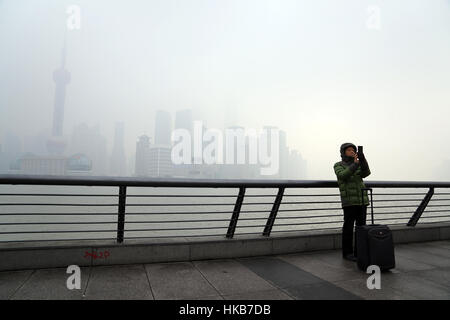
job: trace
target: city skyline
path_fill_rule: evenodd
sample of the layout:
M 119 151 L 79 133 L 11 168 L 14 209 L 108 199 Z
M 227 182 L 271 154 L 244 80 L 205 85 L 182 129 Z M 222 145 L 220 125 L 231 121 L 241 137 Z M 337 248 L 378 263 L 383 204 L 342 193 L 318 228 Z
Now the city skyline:
M 155 110 L 161 109 L 175 114 L 176 110 L 192 109 L 194 119 L 204 119 L 207 126 L 220 128 L 232 125 L 256 128 L 269 124 L 284 129 L 289 147 L 299 150 L 308 163 L 308 176 L 313 179 L 334 179 L 333 163 L 339 160 L 339 145 L 347 141 L 364 146 L 374 180 L 446 180 L 450 175 L 450 152 L 444 147 L 450 139 L 449 123 L 450 113 L 450 60 L 450 6 L 447 0 L 424 2 L 416 0 L 391 3 L 380 1 L 349 1 L 345 7 L 329 0 L 310 3 L 294 1 L 218 1 L 185 3 L 170 0 L 159 3 L 137 2 L 134 6 L 104 1 L 43 1 L 38 3 L 4 0 L 0 4 L 2 50 L 0 54 L 0 113 L 5 116 L 0 117 L 0 143 L 10 150 L 7 132 L 16 132 L 24 145 L 40 143 L 42 134 L 52 127 L 55 91 L 52 73 L 61 63 L 61 47 L 66 36 L 66 69 L 70 71 L 71 79 L 65 93 L 64 134 L 70 135 L 73 126 L 83 123 L 93 128 L 98 124 L 107 142 L 107 151 L 112 151 L 115 121 L 124 121 L 127 129 L 124 134 L 124 148 L 128 159 L 127 170 L 131 170 L 136 140 L 142 133 L 152 137 Z M 67 6 L 76 4 L 82 9 L 81 28 L 72 30 L 67 29 Z M 368 26 L 368 5 L 379 7 L 381 14 L 380 26 Z M 422 150 L 423 145 L 438 152 L 432 157 Z
M 153 135 L 142 134 L 136 138 L 136 148 L 126 154 L 124 148 L 125 122 L 115 122 L 116 129 L 114 137 L 110 142 L 111 147 L 107 149 L 108 141 L 103 135 L 98 124 L 94 126 L 90 126 L 83 122 L 74 127 L 67 146 L 67 151 L 64 155 L 70 157 L 79 154 L 84 155 L 93 162 L 91 175 L 118 176 L 159 176 L 159 174 L 143 174 L 137 166 L 136 158 L 139 157 L 139 151 L 143 146 L 151 149 L 162 146 L 169 150 L 174 145 L 170 138 L 172 132 L 167 130 L 167 124 L 175 130 L 182 128 L 192 130 L 194 121 L 191 116 L 192 110 L 188 109 L 181 109 L 175 112 L 174 124 L 169 112 L 158 110 L 155 114 L 155 130 Z M 27 147 L 23 147 L 19 136 L 11 132 L 8 133 L 7 143 L 0 144 L 0 155 L 9 155 L 0 161 L 0 172 L 5 173 L 17 172 L 18 167 L 11 171 L 9 167 L 16 165 L 17 160 L 24 156 L 43 156 L 47 155 L 46 143 L 52 129 L 42 131 L 32 142 L 28 142 Z M 286 133 L 280 129 L 280 152 L 280 167 L 278 173 L 270 175 L 266 178 L 284 177 L 289 178 L 286 174 L 286 167 L 295 168 L 292 172 L 297 172 L 297 177 L 306 178 L 306 163 L 299 151 L 289 147 L 286 143 Z M 223 164 L 224 168 L 229 167 L 230 169 L 218 169 L 217 165 L 211 165 L 203 164 L 209 172 L 216 172 L 214 177 L 221 176 L 238 178 L 235 172 L 241 172 L 243 177 L 249 178 L 254 177 L 261 177 L 261 175 L 254 172 L 256 170 L 249 167 L 236 168 L 240 165 L 236 164 Z M 173 171 L 165 176 L 187 176 L 185 173 L 181 174 Z M 158 126 L 158 121 L 162 119 L 168 121 L 164 127 Z M 229 126 L 223 129 L 246 128 L 239 126 Z M 247 152 L 245 158 L 247 166 L 249 160 Z M 273 126 L 264 126 L 264 128 L 277 128 Z M 220 174 L 216 173 L 221 170 L 227 170 Z M 209 129 L 203 125 L 203 130 Z M 209 128 L 211 129 L 222 130 L 219 128 Z M 247 174 L 247 170 L 254 173 Z M 208 143 L 203 143 L 204 148 Z M 159 140 L 155 139 L 159 134 Z M 296 158 L 298 162 L 292 162 Z M 165 144 L 161 142 L 169 142 Z

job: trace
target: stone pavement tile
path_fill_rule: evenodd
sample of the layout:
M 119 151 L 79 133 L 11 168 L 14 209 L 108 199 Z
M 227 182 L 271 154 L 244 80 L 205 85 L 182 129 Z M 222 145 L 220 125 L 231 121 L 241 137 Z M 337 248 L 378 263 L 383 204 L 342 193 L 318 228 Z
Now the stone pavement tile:
M 8 271 L 0 272 L 0 300 L 4 300 L 9 299 L 13 295 L 15 291 L 21 287 L 30 276 L 34 270 L 25 270 L 23 271 Z
M 67 287 L 67 280 L 72 274 L 66 273 L 67 268 L 57 268 L 36 270 L 25 283 L 14 295 L 11 299 L 24 300 L 58 300 L 81 299 L 89 277 L 89 267 L 81 267 L 81 289 L 77 289 L 69 290 Z
M 420 251 L 416 249 L 404 246 L 398 246 L 395 250 L 395 255 L 404 257 L 408 259 L 434 266 L 439 267 L 450 267 L 450 258 L 424 251 Z
M 281 255 L 277 257 L 294 265 L 320 278 L 330 282 L 342 280 L 360 279 L 366 277 L 366 274 L 362 272 L 356 268 L 351 269 L 347 268 L 343 268 L 337 265 L 331 264 L 324 261 L 314 256 L 301 254 L 291 254 L 287 255 Z
M 432 243 L 428 242 L 426 243 L 413 243 L 409 244 L 406 246 L 408 249 L 420 251 L 418 253 L 423 251 L 450 259 L 450 248 L 446 248 L 441 246 L 435 245 Z
M 290 286 L 312 284 L 322 282 L 323 280 L 283 260 L 273 257 L 257 257 L 253 258 L 240 258 L 238 261 L 267 281 L 276 287 L 283 288 Z
M 125 265 L 92 267 L 91 274 L 85 295 L 85 299 L 114 300 L 126 300 L 130 299 L 149 300 L 153 299 L 147 276 L 143 265 L 139 264 L 140 265 Z
M 417 277 L 419 277 L 432 281 L 437 284 L 440 285 L 444 286 L 450 289 L 450 268 L 448 267 L 446 268 L 438 268 L 430 270 L 425 270 L 413 272 L 411 274 Z
M 428 270 L 436 268 L 437 267 L 423 262 L 419 262 L 405 257 L 399 254 L 395 255 L 395 263 L 396 265 L 394 270 L 396 270 L 400 272 L 406 272 L 424 270 Z
M 347 280 L 334 282 L 334 284 L 354 294 L 359 296 L 364 299 L 373 300 L 405 300 L 418 299 L 411 296 L 406 293 L 399 291 L 384 285 L 383 278 L 383 273 L 381 276 L 381 289 L 368 289 L 367 284 L 367 279 L 361 279 Z M 366 276 L 369 277 L 369 275 Z
M 295 286 L 290 286 L 283 289 L 296 299 L 301 300 L 360 300 L 361 298 L 355 294 L 345 289 L 330 283 L 326 282 L 316 283 L 307 285 Z
M 381 286 L 393 288 L 397 291 L 419 299 L 450 299 L 450 291 L 448 287 L 435 283 L 435 282 L 421 276 L 419 271 L 415 276 L 415 272 L 410 272 L 406 273 L 383 273 L 381 277 Z
M 360 299 L 357 296 L 300 268 L 281 259 L 274 257 L 260 257 L 249 259 L 238 259 L 254 272 L 271 283 L 275 286 L 282 289 L 295 299 Z
M 330 251 L 312 252 L 307 254 L 307 255 L 324 262 L 328 264 L 328 265 L 332 265 L 345 270 L 353 271 L 358 270 L 356 263 L 354 262 L 343 259 L 341 250 L 328 250 Z
M 276 289 L 270 284 L 245 266 L 233 259 L 223 259 L 221 260 L 194 261 L 194 265 L 215 288 L 223 295 L 233 295 L 242 293 Z
M 273 289 L 275 290 L 265 290 L 252 292 L 248 292 L 229 295 L 224 296 L 225 300 L 293 300 L 293 298 L 288 295 L 284 292 L 278 289 Z
M 434 246 L 437 246 L 449 249 L 450 251 L 450 240 L 441 240 L 439 241 L 425 242 L 431 244 Z
M 152 290 L 156 300 L 193 299 L 197 297 L 207 298 L 219 295 L 217 291 L 203 276 L 194 266 L 191 262 L 175 262 L 171 263 L 157 263 L 144 265 L 146 270 Z

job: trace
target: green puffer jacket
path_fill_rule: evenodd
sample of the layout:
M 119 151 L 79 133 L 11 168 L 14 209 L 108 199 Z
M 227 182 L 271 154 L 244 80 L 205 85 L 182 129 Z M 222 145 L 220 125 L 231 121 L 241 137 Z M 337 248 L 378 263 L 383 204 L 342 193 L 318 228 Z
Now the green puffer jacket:
M 337 177 L 342 207 L 354 205 L 368 205 L 369 201 L 366 189 L 364 192 L 363 202 L 361 198 L 361 189 L 366 187 L 362 179 L 370 175 L 371 173 L 365 158 L 360 159 L 360 164 L 354 163 L 343 154 L 342 150 L 349 146 L 355 146 L 351 144 L 343 144 L 341 148 L 341 155 L 344 160 L 334 164 L 334 170 Z

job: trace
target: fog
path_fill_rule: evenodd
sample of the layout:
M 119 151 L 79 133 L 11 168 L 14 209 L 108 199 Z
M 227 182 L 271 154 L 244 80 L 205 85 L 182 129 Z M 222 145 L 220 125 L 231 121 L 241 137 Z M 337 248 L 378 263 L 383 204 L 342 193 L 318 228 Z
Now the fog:
M 154 137 L 156 110 L 168 110 L 174 116 L 177 110 L 192 109 L 194 119 L 204 121 L 208 127 L 217 128 L 234 125 L 252 128 L 275 125 L 286 132 L 288 147 L 298 150 L 307 163 L 307 179 L 335 179 L 333 164 L 340 160 L 339 147 L 344 141 L 362 145 L 371 170 L 370 180 L 450 180 L 450 0 L 398 0 L 394 1 L 334 0 L 303 1 L 295 0 L 156 0 L 149 1 L 72 0 L 0 0 L 0 145 L 13 134 L 22 140 L 49 133 L 52 127 L 55 89 L 52 72 L 60 66 L 62 48 L 66 42 L 66 67 L 71 77 L 65 93 L 63 133 L 70 137 L 74 127 L 83 123 L 98 127 L 107 142 L 107 152 L 112 153 L 115 122 L 123 121 L 127 174 L 132 175 L 137 138 L 144 134 Z M 70 5 L 80 8 L 80 29 L 67 29 Z

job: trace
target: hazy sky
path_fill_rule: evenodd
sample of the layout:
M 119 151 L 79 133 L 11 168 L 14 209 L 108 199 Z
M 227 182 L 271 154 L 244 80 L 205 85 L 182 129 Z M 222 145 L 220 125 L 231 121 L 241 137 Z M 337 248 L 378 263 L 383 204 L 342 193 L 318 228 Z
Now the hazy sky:
M 450 0 L 389 0 L 383 1 L 337 0 L 154 0 L 150 1 L 72 0 L 0 0 L 0 143 L 7 130 L 23 135 L 33 135 L 52 126 L 54 87 L 52 73 L 59 64 L 68 15 L 65 11 L 69 5 L 78 5 L 81 10 L 81 30 L 67 31 L 67 68 L 71 74 L 71 83 L 67 86 L 64 126 L 64 134 L 70 135 L 74 125 L 84 121 L 90 125 L 99 124 L 111 147 L 114 121 L 124 120 L 127 156 L 134 154 L 136 138 L 143 133 L 153 136 L 154 116 L 157 109 L 175 110 L 192 108 L 197 118 L 206 119 L 208 127 L 220 127 L 235 109 L 238 125 L 255 128 L 265 125 L 279 126 L 287 132 L 288 146 L 299 150 L 308 163 L 308 179 L 334 179 L 333 164 L 340 159 L 338 151 L 341 143 L 348 141 L 363 146 L 372 171 L 371 180 L 450 180 Z M 369 28 L 366 24 L 374 18 L 371 5 L 379 9 L 379 28 Z

